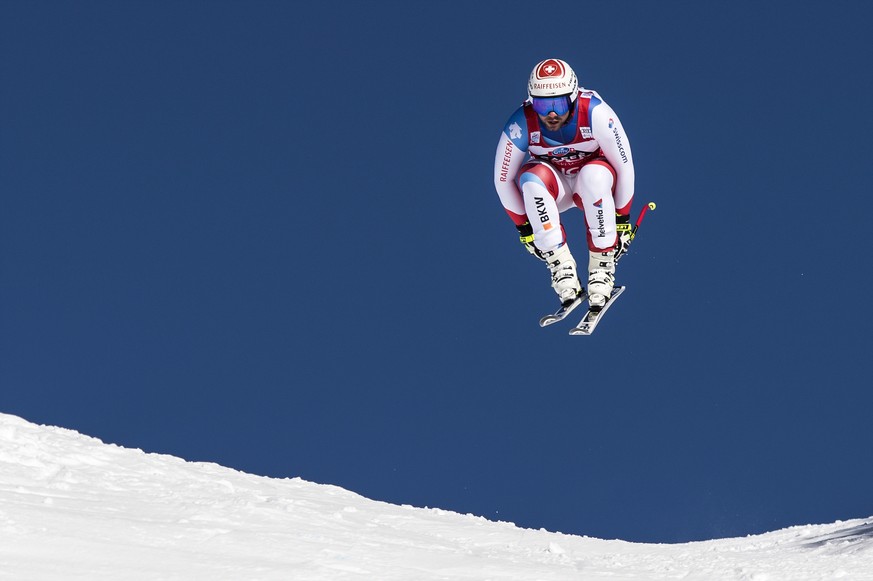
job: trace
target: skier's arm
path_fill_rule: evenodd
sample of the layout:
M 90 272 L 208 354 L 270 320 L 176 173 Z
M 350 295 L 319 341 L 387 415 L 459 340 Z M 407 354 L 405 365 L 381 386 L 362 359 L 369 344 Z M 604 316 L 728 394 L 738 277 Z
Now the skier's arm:
M 526 126 L 523 114 L 520 108 L 509 120 L 501 135 L 496 150 L 494 166 L 494 184 L 501 202 L 506 212 L 517 226 L 524 224 L 527 220 L 525 212 L 523 198 L 515 180 L 519 169 L 527 157 L 527 147 L 528 143 Z
M 635 175 L 632 155 L 629 140 L 618 117 L 611 107 L 598 97 L 596 106 L 592 98 L 592 106 L 589 111 L 590 120 L 593 136 L 601 148 L 607 160 L 616 171 L 617 179 L 614 198 L 617 211 L 622 214 L 629 213 L 634 193 L 634 187 Z

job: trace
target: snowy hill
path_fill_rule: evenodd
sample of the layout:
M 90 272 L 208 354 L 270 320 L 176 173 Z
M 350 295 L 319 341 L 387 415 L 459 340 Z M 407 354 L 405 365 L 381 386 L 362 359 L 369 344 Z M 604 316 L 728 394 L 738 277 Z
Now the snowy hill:
M 397 506 L 370 500 L 340 488 L 293 479 L 280 480 L 250 475 L 212 464 L 198 463 L 109 445 L 66 429 L 38 426 L 13 416 L 0 414 L 0 579 L 7 580 L 267 580 L 522 580 L 728 580 L 873 579 L 873 518 L 824 525 L 796 527 L 752 537 L 675 545 L 649 545 L 562 535 L 440 510 Z

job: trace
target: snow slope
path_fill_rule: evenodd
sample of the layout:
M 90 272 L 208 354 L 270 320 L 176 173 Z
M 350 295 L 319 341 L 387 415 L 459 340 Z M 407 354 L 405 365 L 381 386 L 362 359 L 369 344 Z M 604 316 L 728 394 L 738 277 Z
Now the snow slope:
M 376 502 L 337 487 L 290 479 L 280 480 L 246 474 L 213 464 L 186 462 L 177 458 L 109 445 L 66 429 L 35 425 L 17 417 L 0 414 L 0 579 L 5 580 L 253 580 L 520 580 L 753 580 L 758 581 L 820 579 L 873 580 L 873 518 L 824 525 L 795 527 L 758 536 L 674 545 L 635 544 L 531 530 L 470 515 Z

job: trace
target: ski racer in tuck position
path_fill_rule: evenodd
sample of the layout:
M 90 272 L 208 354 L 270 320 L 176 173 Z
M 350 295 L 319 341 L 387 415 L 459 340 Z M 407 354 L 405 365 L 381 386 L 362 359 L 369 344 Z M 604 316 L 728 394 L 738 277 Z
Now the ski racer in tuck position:
M 547 59 L 534 66 L 528 85 L 528 99 L 509 117 L 497 147 L 494 169 L 494 183 L 503 207 L 518 229 L 521 242 L 529 252 L 546 263 L 551 273 L 552 286 L 564 306 L 573 302 L 584 293 L 560 218 L 561 213 L 575 206 L 584 212 L 587 227 L 588 263 L 588 295 L 591 311 L 602 309 L 610 297 L 614 286 L 616 259 L 630 241 L 630 230 L 617 231 L 617 224 L 628 224 L 634 191 L 634 168 L 629 140 L 617 115 L 597 92 L 579 87 L 576 75 L 567 63 L 558 59 Z

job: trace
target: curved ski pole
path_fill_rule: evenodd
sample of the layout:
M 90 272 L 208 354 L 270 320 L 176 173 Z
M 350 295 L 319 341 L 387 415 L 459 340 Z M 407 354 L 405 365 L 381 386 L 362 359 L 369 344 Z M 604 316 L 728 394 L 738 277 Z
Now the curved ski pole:
M 642 222 L 648 210 L 655 210 L 656 206 L 655 202 L 649 202 L 642 208 L 634 226 L 632 230 L 631 236 L 631 240 L 633 240 L 637 230 Z
M 616 258 L 616 262 L 620 258 L 626 254 L 628 248 L 633 241 L 636 235 L 636 233 L 644 218 L 648 210 L 656 210 L 656 202 L 650 201 L 642 208 L 634 225 L 630 229 L 630 238 L 627 245 L 623 250 L 621 254 Z M 629 228 L 629 224 L 624 226 Z

